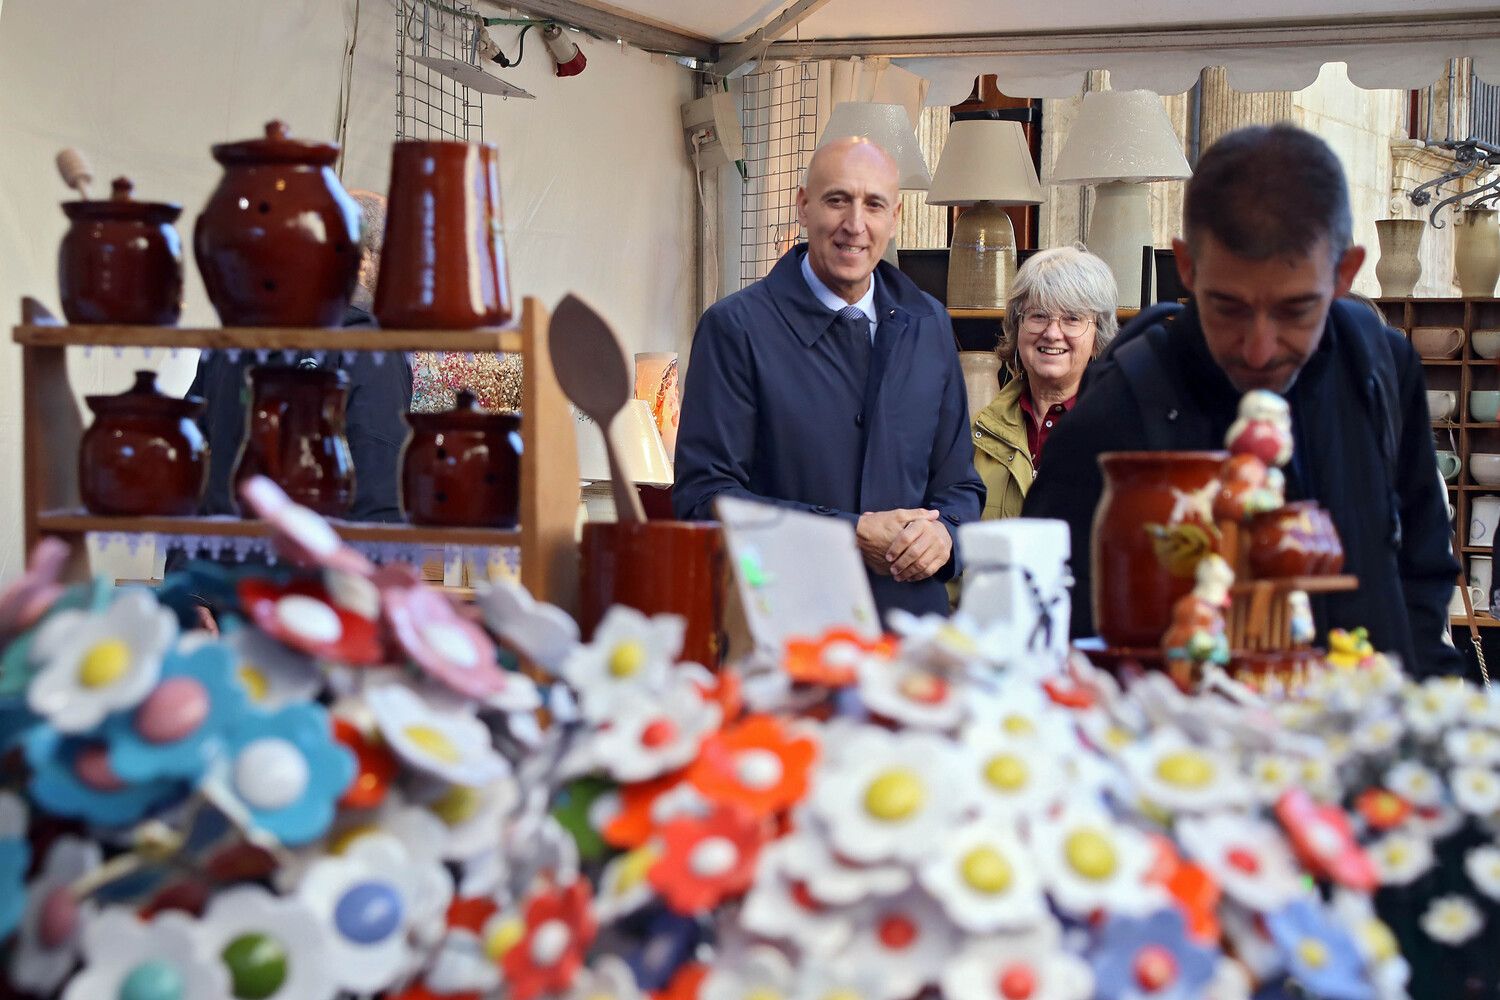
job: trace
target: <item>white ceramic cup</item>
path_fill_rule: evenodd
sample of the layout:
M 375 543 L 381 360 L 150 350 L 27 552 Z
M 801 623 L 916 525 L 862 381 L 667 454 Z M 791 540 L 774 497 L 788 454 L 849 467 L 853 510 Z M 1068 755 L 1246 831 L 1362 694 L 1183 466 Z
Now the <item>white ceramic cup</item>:
M 1474 601 L 1476 607 L 1489 608 L 1492 583 L 1492 559 L 1488 556 L 1475 555 L 1469 557 L 1469 584 L 1482 595 Z
M 1467 544 L 1473 546 L 1492 546 L 1497 527 L 1500 523 L 1500 496 L 1490 495 L 1483 495 L 1474 499 L 1471 505 Z

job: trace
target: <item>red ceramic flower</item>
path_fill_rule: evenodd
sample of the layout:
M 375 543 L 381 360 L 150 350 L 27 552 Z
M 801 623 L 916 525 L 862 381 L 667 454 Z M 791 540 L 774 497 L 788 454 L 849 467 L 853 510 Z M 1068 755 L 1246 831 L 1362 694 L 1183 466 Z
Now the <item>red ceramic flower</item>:
M 238 593 L 242 606 L 258 627 L 289 647 L 319 658 L 356 666 L 380 664 L 384 657 L 375 622 L 335 603 L 321 584 L 313 581 L 296 581 L 283 587 L 264 579 L 248 578 L 239 582 Z
M 633 849 L 643 844 L 655 832 L 656 823 L 653 817 L 653 809 L 658 798 L 677 787 L 686 778 L 687 770 L 680 770 L 652 779 L 619 787 L 620 807 L 617 813 L 605 823 L 601 832 L 607 843 L 619 849 Z
M 1209 945 L 1216 945 L 1222 934 L 1217 918 L 1217 910 L 1221 897 L 1220 887 L 1207 870 L 1183 859 L 1170 839 L 1163 837 L 1152 837 L 1158 854 L 1147 880 L 1162 885 L 1173 899 L 1184 918 L 1189 935 L 1200 942 Z
M 741 679 L 737 671 L 728 667 L 724 667 L 714 673 L 714 682 L 713 686 L 696 685 L 705 701 L 716 703 L 720 708 L 723 723 L 727 723 L 739 717 L 744 708 Z
M 705 818 L 681 817 L 664 824 L 660 831 L 664 851 L 647 876 L 671 909 L 683 915 L 703 914 L 725 900 L 742 895 L 753 882 L 763 831 L 761 824 L 739 809 L 720 806 Z
M 697 761 L 688 769 L 688 780 L 712 802 L 740 807 L 754 817 L 761 818 L 789 809 L 807 794 L 809 773 L 817 753 L 817 745 L 812 739 L 791 736 L 777 719 L 764 715 L 750 716 L 738 725 L 715 733 L 703 743 Z
M 355 755 L 357 767 L 356 775 L 338 802 L 342 806 L 357 809 L 375 808 L 383 802 L 390 786 L 399 772 L 399 762 L 383 742 L 368 736 L 344 719 L 334 718 L 334 737 Z
M 887 658 L 894 654 L 895 642 L 888 637 L 870 641 L 847 629 L 833 629 L 817 640 L 796 639 L 788 640 L 783 665 L 785 670 L 794 682 L 831 687 L 851 686 L 856 680 L 856 665 L 863 656 L 870 655 Z
M 1298 858 L 1315 876 L 1329 878 L 1347 887 L 1366 892 L 1373 891 L 1379 883 L 1378 874 L 1374 864 L 1355 839 L 1347 816 L 1340 808 L 1317 804 L 1304 789 L 1294 788 L 1284 793 L 1276 803 L 1275 814 L 1287 833 Z
M 597 930 L 591 907 L 591 891 L 587 880 L 580 879 L 565 887 L 553 887 L 533 896 L 526 906 L 524 915 L 525 931 L 516 945 L 505 952 L 501 962 L 511 1000 L 530 1000 L 543 994 L 566 991 L 574 981 Z
M 395 586 L 381 590 L 381 601 L 384 615 L 399 646 L 420 669 L 458 694 L 481 701 L 504 695 L 514 689 L 525 703 L 516 705 L 518 710 L 538 704 L 534 688 L 527 679 L 509 674 L 499 666 L 496 648 L 483 629 L 460 615 L 445 595 L 419 584 L 411 587 Z
M 697 1000 L 700 988 L 710 969 L 707 964 L 696 962 L 688 962 L 678 968 L 665 990 L 655 992 L 650 994 L 653 1000 Z
M 1381 831 L 1389 830 L 1401 825 L 1414 811 L 1410 802 L 1395 793 L 1383 788 L 1373 787 L 1361 792 L 1356 801 L 1356 808 L 1371 828 Z

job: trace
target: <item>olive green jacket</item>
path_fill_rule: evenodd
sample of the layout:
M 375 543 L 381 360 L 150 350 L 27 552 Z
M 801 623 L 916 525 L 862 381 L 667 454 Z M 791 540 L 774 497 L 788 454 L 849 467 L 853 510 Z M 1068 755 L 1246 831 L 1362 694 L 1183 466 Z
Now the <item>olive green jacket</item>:
M 975 455 L 975 466 L 985 485 L 987 493 L 981 519 L 994 519 L 1020 516 L 1024 498 L 1033 481 L 1033 471 L 1020 399 L 1026 383 L 1021 379 L 1013 379 L 1002 388 L 998 396 L 975 416 L 972 426 Z

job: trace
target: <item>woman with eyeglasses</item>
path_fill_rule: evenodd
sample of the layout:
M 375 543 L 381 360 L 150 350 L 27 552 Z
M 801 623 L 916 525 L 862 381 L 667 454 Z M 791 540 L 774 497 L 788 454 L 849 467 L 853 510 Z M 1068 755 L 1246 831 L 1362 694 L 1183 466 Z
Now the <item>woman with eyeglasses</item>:
M 1002 337 L 996 352 L 1011 378 L 998 395 L 973 421 L 976 467 L 988 490 L 983 519 L 1018 516 L 1052 428 L 1072 409 L 1087 363 L 1101 354 L 1117 331 L 1117 286 L 1109 267 L 1098 257 L 1079 247 L 1062 247 L 1036 253 L 1020 267 L 1008 293 Z

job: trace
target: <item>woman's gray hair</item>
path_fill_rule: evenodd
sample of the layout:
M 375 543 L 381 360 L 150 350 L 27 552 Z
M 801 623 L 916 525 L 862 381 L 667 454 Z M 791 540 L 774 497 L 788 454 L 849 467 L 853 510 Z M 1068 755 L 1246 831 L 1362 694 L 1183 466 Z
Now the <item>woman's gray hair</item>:
M 1079 244 L 1040 251 L 1030 257 L 1018 270 L 1008 292 L 1001 339 L 996 352 L 1003 366 L 1017 376 L 1023 375 L 1017 353 L 1018 333 L 1023 314 L 1034 309 L 1056 314 L 1070 312 L 1094 318 L 1094 341 L 1092 357 L 1098 358 L 1118 331 L 1118 289 L 1114 276 L 1105 262 Z

